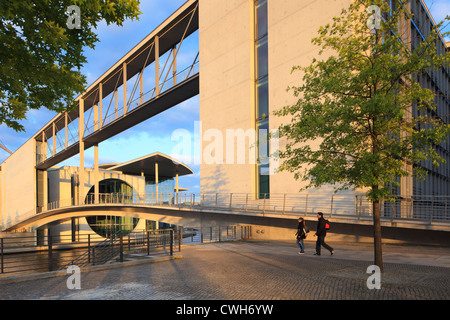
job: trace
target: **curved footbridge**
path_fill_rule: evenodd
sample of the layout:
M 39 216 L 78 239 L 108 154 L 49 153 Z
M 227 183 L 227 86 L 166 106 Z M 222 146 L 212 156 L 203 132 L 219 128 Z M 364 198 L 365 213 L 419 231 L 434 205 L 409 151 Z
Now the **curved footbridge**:
M 35 214 L 12 226 L 8 227 L 5 231 L 12 231 L 25 228 L 30 229 L 36 229 L 54 222 L 63 222 L 74 218 L 103 215 L 129 217 L 151 220 L 186 227 L 208 227 L 234 225 L 251 226 L 251 238 L 261 240 L 293 240 L 296 230 L 298 217 L 302 216 L 311 230 L 308 240 L 314 240 L 314 233 L 317 219 L 316 214 L 318 210 L 304 210 L 294 211 L 292 207 L 280 209 L 275 206 L 250 206 L 250 201 L 233 203 L 229 194 L 230 200 L 214 201 L 184 202 L 176 204 L 154 204 L 136 203 L 132 204 L 114 203 L 104 203 L 80 205 L 62 207 Z M 395 218 L 384 216 L 382 220 L 382 235 L 385 242 L 402 243 L 411 243 L 425 245 L 450 245 L 450 220 L 442 219 Z M 371 212 L 363 214 L 328 214 L 324 211 L 326 218 L 330 220 L 332 227 L 327 237 L 330 241 L 371 242 L 373 234 Z M 258 199 L 257 203 L 263 203 Z

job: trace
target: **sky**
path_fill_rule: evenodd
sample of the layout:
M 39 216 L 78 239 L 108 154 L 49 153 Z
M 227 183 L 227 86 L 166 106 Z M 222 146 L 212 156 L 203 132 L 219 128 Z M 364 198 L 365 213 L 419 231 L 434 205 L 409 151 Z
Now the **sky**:
M 99 145 L 99 163 L 126 162 L 156 152 L 172 155 L 174 149 L 180 142 L 172 140 L 172 134 L 179 129 L 186 129 L 194 136 L 195 121 L 199 121 L 199 100 L 197 96 L 174 107 L 165 112 L 143 122 L 104 142 Z M 88 48 L 85 52 L 88 62 L 81 71 L 87 76 L 88 86 L 92 83 L 181 6 L 186 0 L 142 0 L 140 8 L 141 14 L 138 21 L 127 20 L 122 27 L 102 23 L 98 26 L 97 31 L 100 41 L 93 50 Z M 53 118 L 56 114 L 46 109 L 28 111 L 27 119 L 21 122 L 27 131 L 18 133 L 2 124 L 0 128 L 0 142 L 12 151 L 16 150 Z M 177 61 L 180 71 L 183 66 L 188 66 L 194 59 L 198 51 L 198 32 L 183 43 L 182 50 Z M 200 192 L 200 167 L 196 162 L 180 157 L 183 162 L 193 169 L 194 174 L 180 178 L 180 186 L 188 189 L 192 192 Z M 436 22 L 443 20 L 445 16 L 450 14 L 450 0 L 424 0 Z M 85 152 L 85 167 L 92 167 L 94 158 L 93 147 Z M 76 156 L 58 165 L 79 165 L 79 157 Z M 0 148 L 0 164 L 10 155 Z M 450 31 L 450 25 L 445 29 Z M 198 156 L 192 153 L 192 157 Z M 132 82 L 129 86 L 133 86 Z

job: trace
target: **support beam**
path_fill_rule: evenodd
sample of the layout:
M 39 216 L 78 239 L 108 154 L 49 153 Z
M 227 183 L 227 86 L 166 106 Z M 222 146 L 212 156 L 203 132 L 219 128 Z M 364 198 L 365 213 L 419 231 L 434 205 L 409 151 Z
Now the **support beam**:
M 98 113 L 99 113 L 98 117 L 99 121 L 99 128 L 97 129 L 101 129 L 103 126 L 103 87 L 101 82 L 99 85 L 99 108 Z
M 94 147 L 94 181 L 95 185 L 94 190 L 94 203 L 97 204 L 99 203 L 99 176 L 100 178 L 99 171 L 99 158 L 98 145 L 97 143 Z
M 42 179 L 42 206 L 42 210 L 45 211 L 47 210 L 48 196 L 48 177 L 47 170 L 43 170 Z M 42 139 L 41 152 L 43 152 L 43 158 L 46 159 L 47 157 L 47 144 L 44 131 L 42 131 Z
M 99 186 L 98 181 L 99 183 L 98 160 L 98 144 L 95 144 L 94 147 L 94 199 L 93 199 L 95 204 L 99 204 Z M 99 116 L 101 120 L 101 117 L 99 113 L 99 107 L 96 105 L 94 105 L 94 131 L 98 130 L 100 126 L 99 118 Z
M 159 36 L 157 35 L 156 34 L 154 42 L 155 44 L 155 95 L 156 97 L 159 96 L 160 90 L 160 79 L 159 81 L 160 75 L 159 76 L 160 71 L 159 56 L 160 52 L 159 41 Z
M 56 154 L 56 150 L 57 144 L 56 145 L 57 140 L 56 133 L 56 126 L 54 122 L 52 124 L 52 129 L 53 145 L 53 152 L 52 156 L 54 156 Z
M 180 174 L 176 173 L 176 190 L 175 188 L 176 192 L 176 204 L 180 203 L 179 202 L 179 175 Z
M 69 113 L 65 112 L 65 148 L 69 147 L 68 146 L 68 114 Z
M 81 98 L 79 101 L 79 153 L 80 157 L 79 176 L 79 184 L 78 191 L 79 189 L 78 200 L 78 204 L 84 204 L 84 190 L 85 180 L 85 176 L 84 149 L 84 99 Z
M 127 65 L 124 61 L 123 66 L 123 114 L 124 116 L 127 112 Z
M 159 177 L 158 164 L 159 163 L 155 162 L 155 183 L 156 203 L 160 202 L 159 201 L 159 190 L 158 186 L 159 182 Z

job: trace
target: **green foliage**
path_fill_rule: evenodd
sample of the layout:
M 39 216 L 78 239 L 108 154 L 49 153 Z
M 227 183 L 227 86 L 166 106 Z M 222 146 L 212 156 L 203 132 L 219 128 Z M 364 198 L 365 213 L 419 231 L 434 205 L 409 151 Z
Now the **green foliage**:
M 444 161 L 432 146 L 445 141 L 450 133 L 450 126 L 432 112 L 435 108 L 433 91 L 420 86 L 415 76 L 428 70 L 450 66 L 450 53 L 438 56 L 436 44 L 440 39 L 436 29 L 442 26 L 441 22 L 416 49 L 411 50 L 410 40 L 404 36 L 403 19 L 411 19 L 411 14 L 402 2 L 394 1 L 396 10 L 392 12 L 385 1 L 361 0 L 354 3 L 331 23 L 320 28 L 318 36 L 311 41 L 320 48 L 320 54 L 324 59 L 314 59 L 309 67 L 293 67 L 293 72 L 302 72 L 303 78 L 302 86 L 289 88 L 298 99 L 294 105 L 287 106 L 274 114 L 278 116 L 289 116 L 292 122 L 280 126 L 280 137 L 287 137 L 286 149 L 279 152 L 283 163 L 280 169 L 293 172 L 296 178 L 311 182 L 308 187 L 319 187 L 324 184 L 337 184 L 337 190 L 369 187 L 368 197 L 374 201 L 390 196 L 392 185 L 399 185 L 394 178 L 410 175 L 404 164 L 413 164 L 425 159 L 432 159 L 434 164 Z M 370 30 L 366 23 L 372 14 L 366 11 L 367 7 L 374 4 L 380 6 L 384 18 L 380 30 Z M 425 173 L 418 168 L 414 168 L 414 173 L 419 176 Z M 319 141 L 320 147 L 312 148 L 311 141 Z M 417 109 L 417 115 L 413 117 L 412 112 Z
M 121 26 L 126 19 L 137 19 L 140 13 L 138 0 L 41 0 L 35 1 L 23 0 L 1 0 L 0 5 L 0 124 L 4 123 L 18 132 L 25 130 L 19 121 L 26 118 L 27 110 L 44 107 L 57 112 L 66 111 L 71 105 L 76 95 L 83 92 L 86 84 L 86 77 L 80 73 L 80 68 L 87 62 L 82 50 L 87 47 L 93 48 L 99 40 L 95 32 L 98 23 L 103 20 L 108 24 L 116 24 Z M 70 5 L 78 5 L 81 13 L 80 21 L 81 29 L 68 29 L 67 24 L 70 13 L 65 12 Z

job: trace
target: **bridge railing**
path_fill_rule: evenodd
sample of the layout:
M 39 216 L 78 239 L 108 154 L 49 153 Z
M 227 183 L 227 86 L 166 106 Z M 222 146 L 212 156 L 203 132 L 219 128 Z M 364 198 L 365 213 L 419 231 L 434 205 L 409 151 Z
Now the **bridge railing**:
M 157 88 L 155 87 L 145 92 L 139 93 L 136 96 L 136 88 L 139 78 L 138 76 L 135 85 L 126 104 L 126 109 L 122 103 L 115 108 L 110 108 L 114 95 L 111 95 L 109 104 L 106 108 L 106 114 L 99 121 L 103 127 L 126 115 L 125 110 L 130 111 L 153 99 L 157 98 Z M 166 77 L 159 86 L 159 94 L 161 94 L 198 74 L 200 65 L 197 56 L 192 64 L 184 69 L 174 74 L 170 77 Z M 51 144 L 48 144 L 48 151 L 44 154 L 36 154 L 36 164 L 38 165 L 62 151 L 66 149 L 64 141 L 57 139 L 56 147 L 54 151 Z M 78 129 L 71 123 L 73 128 L 68 127 L 71 138 L 69 138 L 67 146 L 70 146 L 79 141 Z M 97 128 L 98 124 L 92 123 L 89 125 L 85 125 L 84 132 L 84 137 L 89 136 L 100 129 Z
M 149 193 L 143 194 L 117 193 L 99 194 L 96 200 L 94 194 L 87 195 L 84 205 L 110 204 L 127 205 L 140 205 L 159 206 L 183 209 L 200 210 L 218 210 L 239 213 L 276 214 L 302 216 L 315 216 L 319 211 L 330 217 L 338 217 L 354 219 L 372 218 L 372 203 L 364 196 L 341 195 L 337 194 L 254 194 L 232 193 L 196 193 L 174 192 L 172 193 Z M 402 197 L 398 196 L 391 201 L 382 201 L 380 205 L 381 217 L 385 219 L 404 219 L 421 221 L 450 222 L 450 196 L 424 196 Z M 52 202 L 41 208 L 40 212 L 78 205 L 73 199 Z

